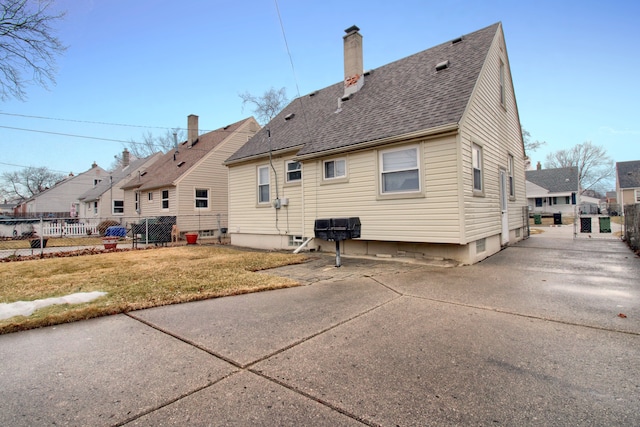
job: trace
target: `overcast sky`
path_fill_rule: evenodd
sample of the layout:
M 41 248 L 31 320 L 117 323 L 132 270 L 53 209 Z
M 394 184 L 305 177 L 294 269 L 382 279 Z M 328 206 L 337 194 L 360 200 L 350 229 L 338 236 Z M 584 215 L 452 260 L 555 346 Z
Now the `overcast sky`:
M 169 128 L 187 127 L 187 114 L 197 114 L 202 131 L 215 129 L 252 115 L 250 108 L 243 109 L 239 93 L 247 91 L 259 95 L 271 87 L 285 87 L 290 99 L 343 80 L 342 37 L 346 28 L 356 24 L 364 38 L 364 69 L 372 69 L 500 21 L 503 25 L 521 122 L 535 140 L 548 141 L 544 148 L 529 154 L 533 164 L 544 159 L 547 153 L 588 141 L 604 146 L 615 161 L 640 160 L 640 121 L 638 116 L 640 55 L 640 1 L 489 1 L 465 0 L 429 1 L 421 0 L 348 2 L 328 0 L 310 2 L 298 0 L 224 1 L 200 0 L 57 0 L 55 8 L 68 11 L 65 19 L 58 24 L 58 36 L 69 49 L 58 61 L 57 84 L 48 90 L 35 86 L 27 87 L 28 100 L 0 102 L 0 173 L 24 166 L 45 166 L 63 173 L 86 171 L 94 161 L 107 169 L 124 146 L 121 141 L 140 140 L 145 132 L 163 136 Z M 98 139 L 80 138 L 65 135 L 80 135 Z

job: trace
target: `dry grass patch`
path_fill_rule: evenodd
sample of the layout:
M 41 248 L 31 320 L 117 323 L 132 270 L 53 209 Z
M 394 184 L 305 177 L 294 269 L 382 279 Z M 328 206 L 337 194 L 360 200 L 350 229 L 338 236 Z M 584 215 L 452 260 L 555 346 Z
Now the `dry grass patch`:
M 203 246 L 184 246 L 180 247 L 108 253 L 70 258 L 57 258 L 11 263 L 0 263 L 0 302 L 4 303 L 58 297 L 78 292 L 105 291 L 107 295 L 89 303 L 52 306 L 38 310 L 28 317 L 18 316 L 0 321 L 0 334 L 157 306 L 294 286 L 299 285 L 294 280 L 267 274 L 257 274 L 255 271 L 304 262 L 305 256 L 280 253 L 248 252 L 226 248 Z

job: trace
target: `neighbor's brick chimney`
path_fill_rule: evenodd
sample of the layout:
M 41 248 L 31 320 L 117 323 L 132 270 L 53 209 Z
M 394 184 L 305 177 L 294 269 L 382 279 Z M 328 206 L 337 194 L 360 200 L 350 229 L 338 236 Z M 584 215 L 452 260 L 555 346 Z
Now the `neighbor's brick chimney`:
M 542 168 L 541 162 L 539 160 L 537 163 L 536 169 L 537 167 L 537 170 L 541 170 Z
M 122 167 L 125 168 L 130 165 L 130 155 L 129 151 L 125 148 L 123 151 L 122 156 Z
M 343 37 L 344 41 L 344 97 L 348 96 L 358 91 L 364 85 L 363 68 L 363 59 L 362 36 L 359 32 L 359 28 L 355 25 L 345 30 L 347 34 Z
M 192 114 L 188 116 L 188 147 L 191 147 L 198 138 L 198 116 Z

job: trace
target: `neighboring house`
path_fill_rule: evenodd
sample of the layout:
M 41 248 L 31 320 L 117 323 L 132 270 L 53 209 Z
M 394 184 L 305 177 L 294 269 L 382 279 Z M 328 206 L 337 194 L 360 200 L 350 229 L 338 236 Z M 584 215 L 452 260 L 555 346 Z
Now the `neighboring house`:
M 534 170 L 526 171 L 526 196 L 530 211 L 536 213 L 561 213 L 571 215 L 575 215 L 575 209 L 578 204 L 579 186 L 579 177 L 577 168 L 571 168 L 542 169 L 538 162 L 538 169 Z
M 141 217 L 175 216 L 181 233 L 196 231 L 203 235 L 214 235 L 216 231 L 227 226 L 228 182 L 228 171 L 222 162 L 239 148 L 260 129 L 259 124 L 251 117 L 207 133 L 198 136 L 198 116 L 190 115 L 188 119 L 188 140 L 162 156 L 148 168 L 121 186 L 124 191 L 124 216 L 129 217 Z
M 9 202 L 5 200 L 5 202 L 0 204 L 0 215 L 5 215 L 12 216 L 14 212 L 14 211 L 18 204 L 16 203 L 9 203 Z
M 628 161 L 626 162 L 616 162 L 616 185 L 617 201 L 621 208 L 621 215 L 625 205 L 640 203 L 640 161 Z
M 606 193 L 606 203 L 605 208 L 608 214 L 611 215 L 617 215 L 621 212 L 620 210 L 620 206 L 617 202 L 617 195 L 616 191 L 609 191 L 607 192 Z
M 121 185 L 149 167 L 162 156 L 162 153 L 157 153 L 146 158 L 130 160 L 130 153 L 125 149 L 122 154 L 122 160 L 120 166 L 111 172 L 97 185 L 83 194 L 78 198 L 79 202 L 78 212 L 80 218 L 87 219 L 116 219 L 123 218 L 125 213 L 124 192 L 121 187 Z
M 109 173 L 100 167 L 94 162 L 92 166 L 89 170 L 77 175 L 70 174 L 70 175 L 50 188 L 26 200 L 16 207 L 16 215 L 32 217 L 35 216 L 58 217 L 77 217 L 78 211 L 78 198 L 87 191 L 97 186 L 99 183 L 108 178 Z
M 491 26 L 370 71 L 363 72 L 362 37 L 355 26 L 348 29 L 344 40 L 345 72 L 344 81 L 295 99 L 266 126 L 225 162 L 229 167 L 230 192 L 229 209 L 231 242 L 241 246 L 282 249 L 294 247 L 314 236 L 314 220 L 341 217 L 360 217 L 362 238 L 344 241 L 342 250 L 348 254 L 377 254 L 448 258 L 471 264 L 499 251 L 506 243 L 523 239 L 526 225 L 524 170 L 525 156 L 518 113 L 502 26 L 498 23 Z M 315 238 L 308 247 L 332 251 L 335 245 Z

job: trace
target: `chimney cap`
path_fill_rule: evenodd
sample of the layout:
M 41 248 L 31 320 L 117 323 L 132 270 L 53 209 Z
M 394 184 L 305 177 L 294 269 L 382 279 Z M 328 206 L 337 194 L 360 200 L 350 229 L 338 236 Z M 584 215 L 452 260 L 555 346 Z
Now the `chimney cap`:
M 354 25 L 343 31 L 348 34 L 354 32 L 356 32 L 360 30 L 356 25 Z

